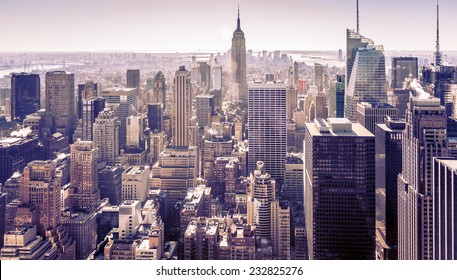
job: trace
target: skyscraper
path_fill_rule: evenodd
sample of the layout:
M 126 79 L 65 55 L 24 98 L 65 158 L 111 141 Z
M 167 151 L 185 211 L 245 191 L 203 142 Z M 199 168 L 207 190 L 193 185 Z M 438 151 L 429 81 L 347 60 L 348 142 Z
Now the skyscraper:
M 296 88 L 292 87 L 288 87 L 287 90 L 287 118 L 288 120 L 293 118 L 293 113 L 296 109 L 297 111 L 298 96 L 298 92 Z
M 70 175 L 71 188 L 73 189 L 71 196 L 71 204 L 76 209 L 94 210 L 100 198 L 100 191 L 98 185 L 98 170 L 97 166 L 98 162 L 98 149 L 93 141 L 78 141 L 71 145 L 70 146 L 70 160 L 71 164 Z
M 112 166 L 108 165 L 98 170 L 98 186 L 100 190 L 100 198 L 108 198 L 111 205 L 119 205 L 122 201 L 122 171 L 120 165 L 114 165 Z
M 280 260 L 290 260 L 291 244 L 291 226 L 290 228 L 291 218 L 290 207 L 288 203 L 284 202 L 281 202 L 277 199 L 271 203 L 271 226 L 272 230 L 271 237 L 272 235 L 273 258 Z
M 154 79 L 153 88 L 153 93 L 152 97 L 149 97 L 148 100 L 149 103 L 160 103 L 164 106 L 162 106 L 163 110 L 167 110 L 166 95 L 166 86 L 164 74 L 160 71 L 155 75 Z
M 202 164 L 203 178 L 211 181 L 214 174 L 214 166 L 216 158 L 221 157 L 225 157 L 230 156 L 232 151 L 233 145 L 233 141 L 231 138 L 231 136 L 217 131 L 213 129 L 209 129 L 205 134 L 204 140 L 202 144 Z M 217 195 L 220 194 L 219 188 L 214 188 L 213 193 Z
M 146 127 L 146 116 L 142 115 L 144 116 L 131 116 L 127 117 L 126 128 L 126 136 L 127 134 L 126 140 L 127 138 L 126 146 L 140 148 L 144 147 L 144 130 Z
M 411 78 L 418 78 L 418 57 L 392 57 L 392 81 L 391 88 L 396 89 L 403 89 L 404 87 L 403 85 L 406 78 L 409 78 L 411 74 Z
M 329 117 L 336 118 L 344 118 L 344 111 L 345 89 L 345 75 L 337 75 L 336 80 L 330 83 L 330 88 L 328 96 L 329 98 L 328 113 Z
M 296 61 L 294 62 L 293 71 L 293 83 L 294 87 L 297 87 L 298 85 L 299 71 L 298 62 Z
M 214 96 L 212 95 L 200 95 L 196 97 L 196 112 L 198 127 L 203 128 L 208 125 L 210 125 L 212 121 L 212 117 L 214 113 Z
M 291 202 L 299 202 L 299 203 L 303 202 L 304 193 L 303 188 L 304 190 L 303 169 L 303 161 L 300 155 L 295 155 L 291 154 L 286 158 L 285 167 L 284 181 L 283 186 L 284 198 Z
M 197 82 L 198 86 L 206 91 L 204 92 L 208 92 L 211 88 L 211 80 L 212 82 L 211 75 L 211 69 L 210 65 L 206 62 L 197 62 Z
M 318 63 L 314 63 L 314 81 L 316 86 L 318 87 L 318 91 L 320 92 L 324 90 L 324 67 L 323 65 Z
M 148 104 L 148 110 L 147 114 L 148 120 L 148 124 L 151 131 L 151 132 L 155 132 L 155 131 L 159 132 L 163 131 L 163 104 L 161 103 L 150 103 L 152 104 Z
M 265 171 L 278 181 L 283 179 L 287 145 L 286 124 L 286 97 L 287 89 L 285 84 L 277 83 L 258 83 L 249 85 L 248 116 L 249 120 L 249 133 L 248 137 L 249 147 L 249 172 L 256 170 L 257 161 L 263 161 L 265 165 Z
M 244 33 L 241 29 L 240 24 L 240 19 L 239 8 L 238 11 L 237 27 L 233 34 L 232 40 L 231 53 L 231 81 L 233 85 L 238 91 L 238 100 L 246 100 L 246 90 L 247 86 L 246 77 L 246 45 Z
M 457 222 L 455 218 L 455 207 L 453 202 L 457 200 L 456 188 L 457 186 L 457 159 L 453 158 L 434 158 L 433 163 L 433 178 L 432 180 L 433 188 L 432 192 L 433 196 L 433 241 L 434 247 L 433 260 L 457 260 L 457 253 L 455 249 L 456 243 L 457 233 L 455 230 Z
M 60 222 L 60 213 L 61 209 L 60 204 L 60 186 L 56 180 L 55 174 L 56 170 L 55 164 L 50 161 L 31 161 L 24 169 L 23 175 L 20 180 L 20 189 L 21 203 L 26 204 L 32 203 L 36 205 L 39 211 L 39 224 L 37 225 L 39 235 L 44 236 L 44 232 L 49 228 L 55 228 Z
M 104 110 L 105 106 L 105 98 L 89 98 L 91 99 L 86 99 L 82 101 L 82 140 L 87 141 L 93 141 L 93 125 L 100 112 Z
M 119 156 L 119 132 L 120 124 L 114 112 L 108 108 L 105 108 L 99 115 L 96 119 L 93 128 L 93 136 L 94 142 L 97 147 L 99 151 L 99 160 L 103 162 L 114 163 L 116 158 Z
M 106 102 L 105 106 L 111 108 L 115 113 L 120 123 L 119 132 L 119 147 L 122 148 L 126 145 L 126 118 L 137 113 L 138 103 L 138 92 L 137 88 L 124 88 L 115 86 L 102 91 L 102 97 L 105 97 Z
M 136 88 L 138 93 L 139 95 L 140 93 L 140 83 L 141 85 L 140 78 L 140 70 L 138 69 L 128 69 L 126 75 L 127 84 L 127 88 Z
M 347 42 L 346 40 L 347 46 L 346 48 L 347 52 L 346 57 L 347 57 L 346 66 L 346 84 L 348 85 L 350 79 L 352 74 L 353 67 L 357 53 L 359 48 L 365 48 L 369 45 L 374 45 L 374 42 L 372 40 L 361 35 L 359 33 L 349 29 L 347 29 L 347 37 L 346 35 Z
M 359 123 L 367 129 L 374 134 L 375 132 L 376 124 L 383 123 L 385 118 L 386 117 L 393 118 L 397 118 L 398 110 L 392 106 L 388 104 L 376 103 L 372 104 L 365 102 L 357 103 L 356 119 L 358 123 Z
M 248 199 L 248 222 L 256 226 L 256 237 L 272 240 L 272 210 L 271 205 L 276 199 L 276 181 L 264 169 L 264 163 L 260 161 L 256 163 L 256 169 L 251 173 Z
M 138 200 L 139 203 L 144 203 L 147 199 L 149 191 L 148 184 L 148 180 L 150 173 L 150 166 L 130 166 L 122 175 L 122 200 Z
M 174 206 L 177 201 L 183 199 L 187 193 L 188 188 L 195 186 L 197 175 L 197 154 L 196 147 L 179 146 L 179 147 L 168 146 L 159 156 L 159 160 L 152 166 L 152 176 L 149 184 L 151 188 L 165 190 L 163 191 L 168 191 L 170 199 L 170 204 Z
M 76 122 L 77 114 L 76 116 L 74 74 L 63 71 L 52 71 L 46 73 L 45 79 L 46 87 L 46 113 L 52 120 L 54 130 L 66 136 L 71 136 L 74 123 Z
M 222 90 L 222 67 L 221 65 L 217 65 L 213 67 L 213 86 L 212 88 L 216 90 Z
M 398 236 L 397 224 L 398 216 L 397 202 L 398 192 L 398 176 L 402 170 L 402 142 L 403 132 L 405 128 L 405 122 L 401 120 L 395 120 L 386 117 L 385 123 L 377 124 L 375 129 L 376 143 L 376 189 L 377 208 L 380 204 L 380 209 L 376 210 L 381 213 L 381 221 L 385 223 L 385 233 L 387 245 L 390 247 L 388 258 L 390 260 L 394 260 L 398 259 L 398 248 L 397 250 Z
M 11 119 L 18 118 L 24 120 L 27 115 L 35 113 L 40 109 L 40 77 L 38 74 L 16 73 L 11 73 Z
M 347 119 L 337 119 L 331 118 L 326 120 L 316 119 L 314 123 L 307 123 L 305 130 L 304 153 L 305 168 L 304 175 L 305 195 L 304 199 L 309 258 L 314 260 L 331 259 L 354 259 L 358 260 L 367 259 L 375 260 L 375 136 L 358 123 L 352 123 Z
M 398 258 L 402 260 L 433 259 L 433 175 L 433 158 L 447 156 L 446 118 L 445 107 L 441 106 L 438 98 L 431 97 L 421 90 L 418 97 L 411 97 L 406 114 L 406 128 L 403 133 L 402 173 L 398 176 Z
M 152 175 L 149 181 L 149 189 L 159 189 L 168 193 L 169 201 L 169 208 L 164 210 L 171 215 L 170 221 L 171 235 L 172 240 L 176 240 L 179 237 L 180 223 L 178 212 L 180 207 L 174 208 L 177 202 L 184 199 L 187 193 L 188 189 L 196 185 L 197 171 L 198 164 L 197 161 L 197 151 L 196 147 L 179 146 L 179 147 L 168 146 L 159 156 L 158 161 L 151 167 Z
M 62 224 L 65 230 L 71 237 L 75 241 L 76 245 L 76 260 L 85 260 L 89 255 L 96 247 L 97 235 L 97 222 L 95 213 L 92 212 L 88 214 L 82 213 L 75 213 L 70 216 L 66 216 L 62 218 Z
M 133 240 L 142 220 L 141 209 L 141 202 L 137 200 L 125 200 L 119 207 L 119 239 L 124 240 Z
M 173 128 L 173 145 L 178 146 L 187 146 L 189 143 L 189 137 L 188 132 L 190 124 L 190 119 L 192 115 L 191 83 L 190 78 L 190 72 L 186 70 L 182 65 L 176 73 L 174 83 L 173 102 L 172 106 Z
M 356 119 L 357 103 L 364 102 L 373 103 L 387 103 L 387 90 L 386 85 L 385 62 L 384 50 L 382 46 L 367 45 L 365 48 L 359 48 L 356 53 L 353 61 L 353 65 L 351 73 L 349 77 L 345 99 L 345 117 L 353 121 Z
M 83 101 L 86 100 L 92 99 L 97 97 L 98 93 L 98 84 L 90 80 L 88 80 L 81 84 L 78 84 L 77 106 L 77 115 L 78 119 L 82 118 L 83 110 Z
M 11 177 L 16 170 L 21 170 L 30 162 L 34 160 L 41 159 L 43 150 L 39 142 L 38 137 L 34 136 L 29 136 L 25 137 L 21 136 L 19 137 L 6 137 L 0 138 L 0 183 L 4 184 L 3 183 Z

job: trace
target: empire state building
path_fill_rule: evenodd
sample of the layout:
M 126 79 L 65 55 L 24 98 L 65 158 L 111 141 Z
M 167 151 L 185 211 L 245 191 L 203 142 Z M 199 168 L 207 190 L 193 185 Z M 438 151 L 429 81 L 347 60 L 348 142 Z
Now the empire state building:
M 233 34 L 231 52 L 231 79 L 233 88 L 238 94 L 239 100 L 247 101 L 246 92 L 247 92 L 246 73 L 246 46 L 244 33 L 241 29 L 240 24 L 240 16 L 238 8 L 237 28 Z

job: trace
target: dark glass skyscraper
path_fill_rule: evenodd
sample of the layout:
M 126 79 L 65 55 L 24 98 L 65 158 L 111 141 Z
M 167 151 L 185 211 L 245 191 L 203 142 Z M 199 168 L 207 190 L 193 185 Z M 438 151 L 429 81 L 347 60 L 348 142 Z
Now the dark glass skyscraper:
M 127 88 L 135 88 L 138 90 L 138 94 L 140 94 L 140 70 L 138 69 L 128 69 L 127 72 L 127 78 L 126 76 L 127 84 Z
M 87 81 L 84 83 L 78 84 L 77 107 L 78 120 L 82 118 L 83 110 L 83 101 L 97 97 L 98 93 L 98 84 L 93 82 L 94 81 Z
M 358 123 L 352 123 L 347 119 L 338 119 L 330 118 L 326 120 L 316 119 L 314 123 L 307 123 L 305 129 L 304 154 L 305 215 L 308 243 L 309 258 L 315 260 L 348 259 L 363 260 L 368 259 L 375 260 L 375 136 Z
M 405 78 L 408 78 L 411 74 L 412 78 L 418 78 L 418 57 L 392 57 L 392 81 L 391 88 L 396 89 L 402 89 Z
M 158 132 L 163 131 L 163 107 L 162 103 L 154 103 L 152 104 L 148 104 L 148 113 L 147 111 L 148 123 L 149 127 L 152 132 Z
M 16 73 L 11 74 L 11 118 L 20 118 L 22 121 L 27 115 L 35 113 L 40 109 L 40 78 L 38 74 Z
M 403 131 L 405 128 L 405 122 L 400 120 L 394 120 L 387 118 L 384 124 L 377 124 L 375 129 L 376 143 L 376 184 L 377 188 L 376 192 L 377 202 L 381 209 L 376 209 L 381 213 L 379 218 L 385 225 L 385 232 L 387 244 L 390 248 L 388 259 L 395 260 L 398 258 L 397 242 L 398 238 L 397 222 L 398 216 L 397 203 L 398 189 L 397 184 L 398 176 L 402 170 L 402 145 Z
M 105 98 L 92 98 L 83 101 L 82 124 L 82 141 L 93 141 L 93 124 L 95 123 L 95 119 L 98 117 L 99 113 L 103 111 L 105 107 Z

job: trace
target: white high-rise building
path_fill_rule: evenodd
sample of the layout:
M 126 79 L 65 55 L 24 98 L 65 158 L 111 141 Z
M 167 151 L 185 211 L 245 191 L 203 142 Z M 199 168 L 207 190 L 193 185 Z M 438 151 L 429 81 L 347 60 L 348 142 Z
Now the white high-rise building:
M 248 222 L 256 226 L 256 236 L 260 238 L 271 239 L 272 237 L 272 202 L 275 201 L 276 187 L 276 181 L 268 173 L 264 171 L 264 162 L 258 161 L 256 166 L 256 170 L 251 173 L 248 197 Z
M 215 65 L 213 69 L 213 89 L 218 90 L 222 90 L 222 66 L 220 65 Z
M 190 76 L 190 72 L 186 70 L 182 65 L 176 73 L 174 83 L 173 99 L 172 104 L 172 110 L 173 126 L 172 124 L 173 144 L 175 146 L 187 146 L 189 143 L 188 129 L 190 124 L 190 119 L 192 115 L 191 83 Z
M 119 207 L 119 239 L 124 240 L 132 240 L 134 237 L 142 221 L 141 209 L 141 205 L 140 201 L 136 200 L 125 200 Z
M 149 166 L 130 166 L 122 175 L 122 200 L 138 200 L 143 203 L 147 200 L 147 197 L 149 192 L 148 183 L 148 179 L 150 175 L 151 171 Z
M 282 179 L 284 175 L 284 167 L 286 156 L 287 141 L 286 128 L 286 98 L 287 88 L 286 84 L 280 83 L 257 83 L 248 85 L 248 104 L 249 126 L 248 143 L 249 141 L 249 172 L 253 172 L 256 168 L 257 161 L 263 161 L 265 164 L 265 171 L 269 173 L 274 179 Z
M 447 138 L 447 127 L 445 107 L 441 105 L 440 99 L 429 96 L 425 92 L 417 97 L 411 97 L 406 114 L 406 128 L 403 132 L 402 143 L 402 171 L 398 177 L 398 260 L 431 260 L 435 249 L 433 237 L 435 229 L 433 225 L 434 211 L 433 180 L 433 157 L 448 157 Z
M 131 146 L 139 148 L 144 137 L 143 135 L 143 131 L 145 126 L 145 117 L 143 116 L 131 116 L 127 118 L 126 126 L 127 138 L 126 146 Z
M 457 222 L 455 218 L 455 209 L 454 202 L 457 198 L 456 188 L 457 186 L 457 159 L 453 158 L 434 158 L 433 163 L 433 176 L 432 180 L 433 188 L 433 224 L 434 224 L 433 239 L 434 247 L 433 260 L 457 260 L 457 251 L 455 249 L 457 238 L 457 231 L 455 230 L 457 226 Z
M 99 160 L 103 162 L 113 163 L 115 162 L 115 158 L 119 156 L 119 135 L 120 123 L 115 115 L 115 113 L 108 108 L 105 108 L 103 112 L 100 113 L 98 117 L 97 117 L 93 126 L 93 133 L 94 141 L 99 150 Z

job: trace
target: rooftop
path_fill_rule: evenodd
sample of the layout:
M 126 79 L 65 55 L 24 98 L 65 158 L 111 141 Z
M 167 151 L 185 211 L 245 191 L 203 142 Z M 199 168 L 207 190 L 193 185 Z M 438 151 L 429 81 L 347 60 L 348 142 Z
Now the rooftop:
M 286 90 L 287 88 L 287 84 L 281 83 L 249 83 L 248 86 L 248 90 L 253 89 L 282 89 Z
M 395 107 L 389 104 L 385 103 L 376 103 L 360 102 L 362 103 L 358 103 L 357 106 L 362 107 L 366 108 L 365 109 L 369 108 L 386 109 L 394 109 Z
M 21 137 L 23 138 L 15 137 L 3 137 L 5 138 L 0 138 L 0 148 L 6 148 L 15 145 L 20 145 L 28 142 L 32 140 L 33 139 L 38 138 L 36 137 L 29 138 Z
M 151 168 L 148 166 L 131 166 L 122 174 L 131 175 L 142 175 Z
M 296 154 L 298 155 L 288 156 L 286 158 L 286 164 L 303 164 L 303 161 L 301 157 L 303 155 L 299 154 Z
M 364 137 L 374 137 L 374 135 L 360 124 L 351 122 L 345 118 L 329 118 L 326 120 L 320 119 L 313 122 L 306 123 L 305 125 L 307 129 L 312 136 L 334 136 L 357 137 L 355 136 Z
M 453 158 L 437 158 L 443 165 L 454 171 L 457 171 L 457 159 Z

